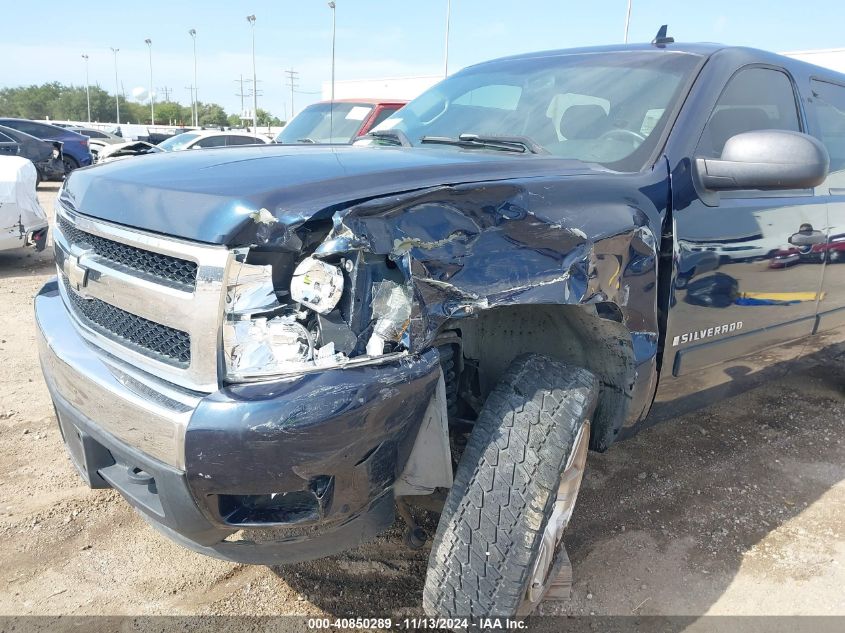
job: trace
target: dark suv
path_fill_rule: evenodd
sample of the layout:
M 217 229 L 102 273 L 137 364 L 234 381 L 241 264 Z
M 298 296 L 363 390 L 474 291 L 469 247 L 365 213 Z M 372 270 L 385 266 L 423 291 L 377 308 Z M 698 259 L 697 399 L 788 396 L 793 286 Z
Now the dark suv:
M 354 546 L 392 525 L 395 510 L 408 524 L 408 545 L 426 541 L 408 506 L 441 508 L 423 594 L 424 610 L 452 627 L 465 628 L 464 618 L 529 613 L 568 572 L 564 539 L 590 448 L 601 452 L 649 423 L 733 394 L 814 353 L 819 360 L 845 341 L 845 268 L 831 257 L 774 269 L 764 261 L 791 243 L 828 245 L 845 231 L 845 75 L 763 51 L 706 44 L 676 44 L 661 36 L 653 44 L 543 52 L 500 59 L 466 68 L 433 87 L 382 123 L 365 146 L 263 146 L 162 154 L 72 173 L 59 197 L 55 241 L 58 276 L 35 298 L 41 360 L 68 452 L 89 486 L 116 488 L 161 532 L 198 552 L 244 563 L 275 564 L 319 557 Z M 702 243 L 717 256 L 703 266 Z
M 69 129 L 31 120 L 11 118 L 0 118 L 0 125 L 15 129 L 40 139 L 62 143 L 62 152 L 66 173 L 75 169 L 92 164 L 92 158 L 89 148 L 88 137 Z

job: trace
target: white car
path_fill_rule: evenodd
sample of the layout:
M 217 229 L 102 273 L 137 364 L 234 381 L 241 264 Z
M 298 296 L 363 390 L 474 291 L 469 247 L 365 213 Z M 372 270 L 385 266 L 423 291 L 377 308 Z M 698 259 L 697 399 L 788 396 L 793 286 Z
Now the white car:
M 142 141 L 131 142 L 111 145 L 101 148 L 97 157 L 97 162 L 101 163 L 129 157 L 160 152 L 179 151 L 191 149 L 216 148 L 230 146 L 265 144 L 272 143 L 267 137 L 247 132 L 235 131 L 225 131 L 204 130 L 184 132 L 169 138 L 156 145 Z
M 38 201 L 36 193 L 36 168 L 29 159 L 16 156 L 2 156 L 0 160 L 0 251 L 28 246 L 35 246 L 37 250 L 43 250 L 46 242 L 48 223 L 46 214 Z
M 195 149 L 242 145 L 268 144 L 272 141 L 266 137 L 243 131 L 226 131 L 205 130 L 201 131 L 191 131 L 182 133 L 165 140 L 158 144 L 159 148 L 165 151 L 177 151 L 189 149 Z
M 106 146 L 100 149 L 97 155 L 97 163 L 104 163 L 132 156 L 140 156 L 144 154 L 156 154 L 160 152 L 179 152 L 186 149 L 200 149 L 216 147 L 229 147 L 235 145 L 262 145 L 271 143 L 270 138 L 248 132 L 225 132 L 218 130 L 199 130 L 190 132 L 183 132 L 164 140 L 157 145 L 143 141 L 137 141 Z

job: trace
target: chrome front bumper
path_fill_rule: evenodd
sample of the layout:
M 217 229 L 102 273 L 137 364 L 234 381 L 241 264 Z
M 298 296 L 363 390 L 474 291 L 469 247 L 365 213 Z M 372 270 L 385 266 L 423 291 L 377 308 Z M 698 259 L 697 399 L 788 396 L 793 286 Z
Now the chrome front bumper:
M 80 334 L 61 297 L 57 279 L 41 289 L 35 301 L 41 364 L 70 457 L 90 487 L 114 487 L 156 528 L 183 545 L 207 555 L 252 564 L 282 564 L 317 558 L 357 546 L 393 523 L 393 492 L 397 475 L 404 472 L 441 374 L 437 350 L 376 367 L 357 367 L 306 375 L 294 380 L 228 386 L 211 394 L 190 392 L 134 368 L 88 342 Z M 283 530 L 271 539 L 227 541 L 227 537 L 241 528 L 258 529 L 265 527 Z M 279 499 L 272 514 L 256 514 L 255 501 L 269 498 Z
M 35 309 L 40 359 L 46 382 L 53 398 L 59 397 L 88 419 L 95 420 L 100 428 L 115 438 L 170 466 L 184 471 L 185 465 L 184 439 L 187 426 L 193 412 L 204 395 L 184 390 L 139 372 L 116 358 L 94 347 L 81 337 L 61 299 L 57 281 L 45 285 L 35 300 Z

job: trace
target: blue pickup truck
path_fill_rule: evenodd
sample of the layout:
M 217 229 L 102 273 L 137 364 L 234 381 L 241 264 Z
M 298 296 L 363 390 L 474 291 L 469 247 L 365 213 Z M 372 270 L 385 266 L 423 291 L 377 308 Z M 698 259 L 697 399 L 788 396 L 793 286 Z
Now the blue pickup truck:
M 60 192 L 54 231 L 57 275 L 35 298 L 41 362 L 70 458 L 91 488 L 113 487 L 158 530 L 195 551 L 238 562 L 277 564 L 322 557 L 354 546 L 391 526 L 397 512 L 408 523 L 408 546 L 420 547 L 429 536 L 414 521 L 411 505 L 440 509 L 423 598 L 426 614 L 455 618 L 531 613 L 567 564 L 562 547 L 589 450 L 602 451 L 646 425 L 746 389 L 801 358 L 824 361 L 845 336 L 845 270 L 838 255 L 845 235 L 845 75 L 759 50 L 706 44 L 679 44 L 661 36 L 650 44 L 542 52 L 505 58 L 465 68 L 421 95 L 353 146 L 253 146 L 153 155 L 73 171 Z

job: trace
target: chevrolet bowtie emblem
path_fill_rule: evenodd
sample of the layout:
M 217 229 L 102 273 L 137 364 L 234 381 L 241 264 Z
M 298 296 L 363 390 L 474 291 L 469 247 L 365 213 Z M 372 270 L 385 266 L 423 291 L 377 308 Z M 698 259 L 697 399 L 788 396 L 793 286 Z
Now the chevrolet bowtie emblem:
M 65 261 L 65 272 L 68 278 L 69 283 L 76 291 L 84 296 L 87 294 L 83 291 L 86 286 L 88 281 L 88 275 L 89 269 L 80 262 L 80 258 L 86 254 L 82 253 L 78 255 L 68 254 Z

